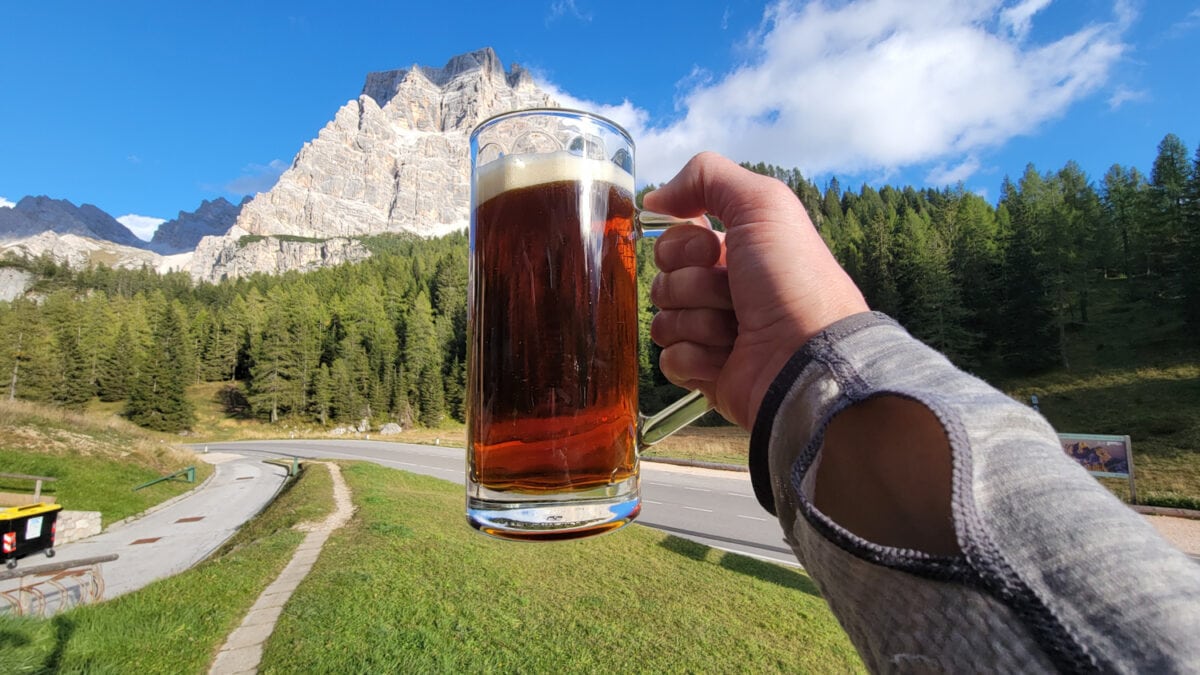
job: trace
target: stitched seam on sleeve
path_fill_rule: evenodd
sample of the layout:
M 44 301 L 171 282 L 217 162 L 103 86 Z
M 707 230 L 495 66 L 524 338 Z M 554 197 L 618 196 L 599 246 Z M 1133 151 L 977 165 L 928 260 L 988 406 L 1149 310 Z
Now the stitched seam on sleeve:
M 775 500 L 771 483 L 769 460 L 769 449 L 774 425 L 779 409 L 800 374 L 814 359 L 817 355 L 830 353 L 835 342 L 861 330 L 880 325 L 899 326 L 891 318 L 881 312 L 863 312 L 843 319 L 833 324 L 809 340 L 784 366 L 769 387 L 760 406 L 752 431 L 748 457 L 752 485 L 756 497 L 761 506 L 772 515 L 776 515 Z M 848 377 L 854 382 L 856 391 L 862 391 L 864 384 L 844 361 L 840 361 L 841 369 L 832 371 L 835 378 Z
M 1059 669 L 1065 672 L 1097 672 L 1114 669 L 1113 664 L 1100 665 L 1094 653 L 1081 643 L 1052 608 L 1013 568 L 994 541 L 975 507 L 972 457 L 968 450 L 969 440 L 959 415 L 947 414 L 943 406 L 919 398 L 941 422 L 951 443 L 953 462 L 952 508 L 960 540 L 959 544 L 969 560 L 981 588 L 1016 614 L 1033 639 Z
M 974 572 L 964 556 L 936 556 L 919 551 L 879 545 L 862 538 L 839 525 L 817 509 L 810 499 L 800 490 L 802 482 L 820 450 L 828 426 L 836 415 L 862 399 L 846 396 L 829 411 L 814 437 L 793 465 L 791 479 L 802 512 L 805 518 L 820 534 L 846 552 L 870 563 L 905 572 L 937 581 L 953 581 L 974 586 Z M 912 398 L 905 393 L 886 391 L 872 392 L 871 397 L 888 394 Z
M 931 556 L 922 552 L 878 545 L 853 534 L 819 511 L 800 489 L 804 478 L 820 450 L 827 427 L 836 415 L 863 398 L 846 396 L 828 412 L 818 431 L 793 466 L 791 478 L 801 511 L 805 518 L 820 534 L 846 552 L 868 562 L 933 580 L 961 583 L 992 596 L 1015 614 L 1033 639 L 1057 667 L 1067 672 L 1098 672 L 1101 668 L 1094 655 L 1072 635 L 1063 621 L 1012 568 L 993 541 L 974 507 L 973 490 L 973 470 L 966 431 L 959 416 L 949 413 L 944 401 L 934 397 L 908 392 L 879 390 L 868 396 L 895 395 L 919 402 L 933 413 L 945 430 L 951 447 L 952 475 L 952 508 L 959 545 L 965 555 L 952 557 Z

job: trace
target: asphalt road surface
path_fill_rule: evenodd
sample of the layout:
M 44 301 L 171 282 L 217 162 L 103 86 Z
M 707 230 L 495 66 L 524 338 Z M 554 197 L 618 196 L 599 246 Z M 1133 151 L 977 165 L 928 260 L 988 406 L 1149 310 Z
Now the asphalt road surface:
M 720 549 L 793 566 L 798 564 L 784 541 L 777 521 L 760 507 L 754 497 L 748 473 L 674 466 L 650 462 L 642 462 L 643 511 L 635 522 Z M 195 449 L 251 455 L 290 456 L 370 461 L 384 466 L 432 476 L 463 484 L 465 463 L 463 449 L 387 442 L 348 440 L 279 440 L 212 443 Z

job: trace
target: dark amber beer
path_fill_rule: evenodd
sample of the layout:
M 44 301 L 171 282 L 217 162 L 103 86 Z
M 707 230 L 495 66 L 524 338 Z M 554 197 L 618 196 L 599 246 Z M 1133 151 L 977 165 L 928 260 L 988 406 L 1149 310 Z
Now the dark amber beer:
M 631 478 L 636 468 L 637 317 L 632 195 L 627 187 L 604 182 L 582 182 L 548 174 L 547 182 L 505 190 L 477 205 L 474 259 L 479 279 L 473 303 L 474 317 L 472 345 L 478 352 L 475 362 L 488 366 L 471 373 L 469 396 L 471 411 L 472 478 L 487 489 L 530 493 L 584 490 Z M 540 223 L 536 228 L 522 227 L 532 221 Z
M 615 529 L 633 520 L 640 510 L 637 450 L 647 427 L 641 424 L 637 405 L 638 315 L 636 279 L 633 144 L 625 132 L 607 120 L 575 111 L 543 110 L 511 113 L 484 122 L 472 134 L 472 194 L 470 276 L 468 307 L 468 434 L 467 517 L 473 527 L 494 536 L 522 541 L 577 538 Z M 660 425 L 664 435 L 694 418 L 696 412 L 676 415 Z

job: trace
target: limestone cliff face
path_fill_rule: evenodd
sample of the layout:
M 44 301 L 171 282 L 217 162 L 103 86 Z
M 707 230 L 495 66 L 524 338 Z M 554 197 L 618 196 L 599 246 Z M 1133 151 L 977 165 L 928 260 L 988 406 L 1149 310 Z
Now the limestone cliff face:
M 432 237 L 466 227 L 469 219 L 469 130 L 490 115 L 521 108 L 558 106 L 518 65 L 506 72 L 492 48 L 454 57 L 442 68 L 419 67 L 369 74 L 360 96 L 344 105 L 312 141 L 305 144 L 275 186 L 245 205 L 228 235 L 201 239 L 191 263 L 192 276 L 213 281 L 259 271 L 280 272 L 281 252 L 304 267 L 356 260 L 369 255 L 357 241 L 331 242 L 390 232 L 405 232 Z M 315 242 L 275 239 L 280 236 L 322 240 Z M 271 238 L 246 244 L 245 235 Z
M 217 283 L 224 279 L 248 276 L 257 272 L 276 274 L 291 270 L 306 272 L 332 265 L 362 261 L 371 255 L 359 240 L 347 238 L 331 238 L 319 241 L 301 241 L 284 237 L 263 237 L 246 233 L 236 226 L 224 237 L 207 237 L 202 243 L 217 240 L 224 242 L 222 246 L 209 248 L 215 257 L 205 265 L 213 271 L 206 279 Z M 190 264 L 195 267 L 194 254 Z

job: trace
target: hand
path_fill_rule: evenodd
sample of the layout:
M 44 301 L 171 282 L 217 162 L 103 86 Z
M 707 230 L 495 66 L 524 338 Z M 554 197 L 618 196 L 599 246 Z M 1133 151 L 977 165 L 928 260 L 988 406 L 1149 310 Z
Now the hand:
M 766 390 L 788 360 L 813 335 L 841 318 L 868 310 L 861 293 L 831 255 L 796 196 L 780 181 L 753 173 L 716 154 L 705 152 L 691 159 L 673 180 L 645 197 L 645 208 L 686 218 L 712 213 L 727 226 L 726 236 L 699 225 L 677 225 L 662 235 L 655 245 L 656 262 L 661 271 L 651 289 L 651 299 L 661 310 L 652 323 L 651 338 L 664 348 L 660 358 L 660 370 L 673 384 L 701 391 L 725 418 L 750 430 Z

